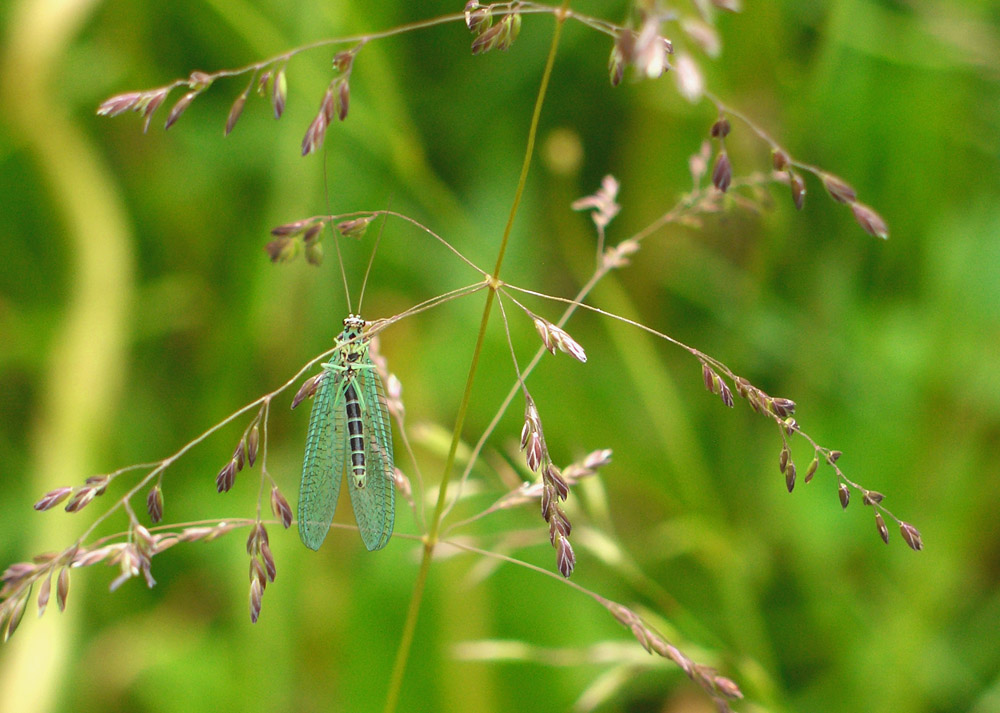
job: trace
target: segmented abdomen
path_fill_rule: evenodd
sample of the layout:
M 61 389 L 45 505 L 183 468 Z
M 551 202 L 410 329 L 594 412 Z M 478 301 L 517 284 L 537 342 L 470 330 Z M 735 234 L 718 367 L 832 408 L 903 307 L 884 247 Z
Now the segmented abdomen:
M 345 379 L 345 409 L 347 417 L 347 424 L 348 438 L 351 462 L 351 473 L 357 488 L 365 487 L 366 468 L 365 453 L 364 429 L 358 395 L 355 386 L 355 380 L 349 377 Z

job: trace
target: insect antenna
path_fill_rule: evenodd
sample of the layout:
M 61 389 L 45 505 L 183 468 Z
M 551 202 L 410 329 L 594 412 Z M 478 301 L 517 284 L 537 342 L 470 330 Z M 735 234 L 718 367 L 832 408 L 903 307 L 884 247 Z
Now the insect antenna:
M 346 272 L 340 246 L 340 242 L 335 228 L 330 220 L 329 225 L 331 232 L 344 287 L 346 300 L 348 308 L 348 313 L 352 315 L 350 292 L 346 276 Z M 323 154 L 324 158 L 323 163 L 324 197 L 325 197 L 327 214 L 328 216 L 332 215 L 332 210 L 329 196 L 330 196 L 328 176 L 328 153 L 326 147 L 324 147 Z
M 386 211 L 383 214 L 383 220 L 377 235 L 366 269 L 359 299 L 359 305 L 358 309 L 360 313 L 362 303 L 368 279 L 381 238 L 388 218 L 388 214 L 391 203 L 391 197 L 387 203 Z

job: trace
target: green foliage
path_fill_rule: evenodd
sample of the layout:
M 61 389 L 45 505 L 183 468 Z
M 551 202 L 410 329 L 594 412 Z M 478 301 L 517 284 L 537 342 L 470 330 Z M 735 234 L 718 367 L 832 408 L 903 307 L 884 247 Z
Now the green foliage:
M 553 458 L 562 465 L 598 448 L 614 448 L 614 463 L 574 490 L 570 503 L 615 537 L 617 562 L 579 544 L 575 581 L 636 609 L 694 658 L 719 665 L 748 695 L 740 710 L 886 711 L 997 710 L 1000 661 L 993 632 L 999 630 L 996 438 L 1000 428 L 1000 384 L 992 364 L 1000 322 L 1000 200 L 997 30 L 987 8 L 973 3 L 903 9 L 867 0 L 783 1 L 719 17 L 722 57 L 702 63 L 711 89 L 802 159 L 844 177 L 893 228 L 888 242 L 872 240 L 811 175 L 803 211 L 795 211 L 786 186 L 772 188 L 774 208 L 760 216 L 734 210 L 702 221 L 701 230 L 672 225 L 597 289 L 592 303 L 659 329 L 724 361 L 769 393 L 791 396 L 810 435 L 844 452 L 839 464 L 854 479 L 887 494 L 893 510 L 920 525 L 927 550 L 915 556 L 890 525 L 890 548 L 882 548 L 860 496 L 842 513 L 832 472 L 821 465 L 812 484 L 802 483 L 812 452 L 792 438 L 800 481 L 788 495 L 774 427 L 745 409 L 728 410 L 705 389 L 691 356 L 621 323 L 581 313 L 566 328 L 588 350 L 586 367 L 561 354 L 544 360 L 530 382 Z M 139 117 L 97 118 L 92 110 L 111 94 L 261 59 L 322 38 L 375 31 L 462 9 L 460 3 L 174 1 L 103 4 L 67 24 L 30 21 L 22 1 L 5 8 L 0 76 L 0 184 L 5 231 L 0 257 L 0 565 L 63 547 L 85 529 L 89 515 L 30 510 L 42 493 L 127 464 L 161 459 L 236 409 L 285 382 L 300 366 L 330 347 L 346 312 L 335 259 L 272 265 L 265 250 L 269 229 L 311 215 L 392 208 L 442 233 L 478 265 L 492 267 L 514 190 L 554 20 L 527 14 L 510 49 L 471 56 L 469 32 L 460 22 L 371 42 L 350 70 L 350 116 L 329 129 L 321 151 L 303 159 L 301 140 L 334 76 L 327 49 L 290 60 L 282 119 L 274 122 L 274 95 L 250 96 L 232 133 L 223 140 L 227 114 L 249 78 L 218 80 L 163 132 L 174 93 L 143 136 Z M 131 580 L 107 594 L 118 569 L 74 569 L 66 613 L 36 619 L 32 600 L 17 635 L 0 649 L 0 709 L 25 711 L 376 710 L 382 706 L 414 581 L 417 522 L 400 506 L 393 541 L 373 556 L 350 533 L 332 532 L 320 553 L 305 551 L 291 530 L 268 526 L 277 572 L 256 625 L 249 624 L 243 532 L 173 548 L 155 561 L 156 588 Z M 643 653 L 627 631 L 592 600 L 533 572 L 457 554 L 433 565 L 399 710 L 564 711 L 596 680 L 623 671 L 629 680 L 600 711 L 658 710 L 681 705 L 694 689 L 672 663 Z M 608 86 L 609 38 L 567 23 L 540 123 L 538 154 L 513 234 L 503 279 L 552 294 L 571 296 L 593 270 L 594 225 L 568 206 L 612 172 L 621 182 L 622 211 L 607 230 L 610 245 L 649 223 L 691 187 L 687 163 L 719 116 L 707 101 L 692 106 L 673 90 L 673 77 Z M 381 334 L 381 352 L 405 387 L 408 424 L 429 424 L 415 440 L 425 478 L 436 484 L 471 356 L 482 302 L 472 296 L 400 322 Z M 364 302 L 366 317 L 389 316 L 477 277 L 416 228 L 399 222 L 387 227 Z M 221 497 L 213 480 L 256 410 L 178 461 L 163 480 L 164 518 L 170 521 L 252 517 L 257 482 L 245 479 Z M 474 442 L 515 379 L 503 333 L 493 319 L 464 435 Z M 286 411 L 290 393 L 268 424 L 268 470 L 287 494 L 296 491 L 309 410 Z M 515 474 L 522 408 L 514 406 L 484 455 L 483 479 Z M 482 521 L 481 533 L 517 528 L 543 536 L 525 558 L 551 571 L 553 555 L 533 507 Z M 769 149 L 736 122 L 726 144 L 734 177 L 770 167 Z M 350 277 L 364 272 L 371 230 L 362 242 L 342 241 Z M 510 312 L 515 347 L 527 354 L 538 342 L 531 321 Z M 622 5 L 581 1 L 574 9 L 621 21 Z M 613 665 L 598 661 L 601 642 L 622 647 Z M 546 320 L 558 316 L 552 305 L 530 303 Z

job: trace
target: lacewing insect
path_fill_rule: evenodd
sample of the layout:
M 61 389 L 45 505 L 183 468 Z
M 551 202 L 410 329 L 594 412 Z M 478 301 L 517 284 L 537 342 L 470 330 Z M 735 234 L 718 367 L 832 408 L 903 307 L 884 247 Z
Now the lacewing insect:
M 360 316 L 351 314 L 344 321 L 344 329 L 337 341 L 338 348 L 331 361 L 323 364 L 322 380 L 315 393 L 308 429 L 298 505 L 298 527 L 301 540 L 310 549 L 317 550 L 325 539 L 335 513 L 342 477 L 346 476 L 356 521 L 363 541 L 370 552 L 383 548 L 391 536 L 394 523 L 394 469 L 390 422 L 382 381 L 369 354 L 369 340 L 362 337 L 365 322 Z

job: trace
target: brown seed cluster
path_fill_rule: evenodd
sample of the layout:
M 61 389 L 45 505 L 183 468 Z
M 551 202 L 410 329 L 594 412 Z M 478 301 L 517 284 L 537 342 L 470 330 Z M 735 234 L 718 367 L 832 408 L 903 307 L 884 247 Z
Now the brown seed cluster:
M 70 550 L 60 556 L 44 555 L 35 558 L 33 562 L 23 562 L 14 564 L 7 568 L 0 577 L 0 640 L 6 642 L 13 634 L 21 621 L 28 602 L 33 584 L 40 582 L 37 604 L 40 617 L 44 613 L 50 600 L 52 577 L 58 568 L 59 573 L 56 579 L 56 597 L 59 610 L 64 612 L 69 589 L 70 566 L 75 550 Z
M 276 518 L 280 521 L 285 529 L 289 528 L 293 519 L 293 512 L 288 502 L 276 484 L 273 484 L 270 496 L 270 503 L 272 512 Z
M 571 209 L 575 211 L 592 210 L 591 217 L 599 231 L 603 231 L 622 208 L 616 201 L 620 183 L 611 175 L 607 175 L 602 180 L 601 186 L 595 193 L 576 200 L 571 205 Z
M 560 503 L 569 496 L 569 484 L 552 461 L 546 446 L 539 414 L 533 400 L 526 394 L 525 422 L 521 433 L 521 448 L 525 453 L 527 466 L 533 472 L 541 471 L 541 509 L 543 518 L 549 525 L 550 542 L 557 552 L 557 568 L 564 577 L 570 577 L 575 566 L 575 554 L 569 539 L 572 528 L 571 524 Z
M 711 137 L 719 142 L 719 150 L 713 168 L 711 178 L 713 186 L 722 193 L 726 193 L 732 182 L 732 165 L 725 147 L 725 140 L 731 129 L 730 121 L 725 116 L 720 116 L 713 124 L 710 131 Z
M 828 172 L 806 166 L 805 168 L 818 176 L 831 198 L 837 202 L 850 206 L 855 220 L 870 235 L 884 239 L 888 238 L 888 224 L 872 207 L 858 201 L 855 189 L 844 180 Z M 792 160 L 783 149 L 775 147 L 772 151 L 772 164 L 777 179 L 787 183 L 790 187 L 794 204 L 797 210 L 802 210 L 807 190 L 804 180 L 800 173 L 794 170 Z
M 608 609 L 617 620 L 630 630 L 635 638 L 648 653 L 655 654 L 672 661 L 680 667 L 688 678 L 701 687 L 715 702 L 717 711 L 721 713 L 731 713 L 729 701 L 743 699 L 743 693 L 734 681 L 717 673 L 713 668 L 697 663 L 688 657 L 678 648 L 668 642 L 660 633 L 650 626 L 633 610 L 620 604 L 598 597 L 599 602 Z
M 919 551 L 923 549 L 922 539 L 918 530 L 912 525 L 906 522 L 901 522 L 899 523 L 901 534 L 908 546 L 915 551 Z
M 784 427 L 787 434 L 792 435 L 799 426 L 793 417 L 796 406 L 795 402 L 789 399 L 770 396 L 743 377 L 736 376 L 734 383 L 737 394 L 746 400 L 755 412 L 769 415 L 778 419 Z
M 260 440 L 260 423 L 264 415 L 263 405 L 242 435 L 230 459 L 220 470 L 216 478 L 216 485 L 218 492 L 228 492 L 234 484 L 236 475 L 246 466 L 253 467 L 257 458 Z
M 719 395 L 723 403 L 731 409 L 734 405 L 734 400 L 731 390 L 722 378 L 706 363 L 702 361 L 702 370 L 703 380 L 707 390 L 715 394 Z
M 546 349 L 553 355 L 558 350 L 569 354 L 582 363 L 587 361 L 586 353 L 580 344 L 575 341 L 565 330 L 537 316 L 532 315 L 535 327 Z
M 200 71 L 193 71 L 185 81 L 178 81 L 171 85 L 150 90 L 125 93 L 111 97 L 100 104 L 97 111 L 98 116 L 116 116 L 127 111 L 133 111 L 140 114 L 144 119 L 144 133 L 148 128 L 152 115 L 164 101 L 172 89 L 185 85 L 190 88 L 172 107 L 165 122 L 164 128 L 169 129 L 180 117 L 195 99 L 213 83 L 215 77 Z
M 818 177 L 833 200 L 850 206 L 856 221 L 870 235 L 884 239 L 888 237 L 888 227 L 886 221 L 871 207 L 858 201 L 855 189 L 845 181 L 837 176 L 812 166 L 796 163 L 785 150 L 765 136 L 772 146 L 771 156 L 774 179 L 788 184 L 796 210 L 803 210 L 807 190 L 804 179 L 797 168 L 813 173 Z M 725 147 L 725 139 L 731 131 L 731 125 L 727 117 L 723 115 L 724 106 L 719 104 L 720 116 L 713 124 L 710 131 L 711 139 L 719 141 L 719 149 L 712 169 L 711 180 L 714 187 L 724 193 L 728 191 L 733 179 L 732 164 Z M 700 168 L 697 172 L 692 168 L 696 184 L 705 169 Z M 751 123 L 751 127 L 759 134 L 764 134 Z M 750 123 L 745 117 L 741 117 L 745 122 Z
M 41 616 L 45 612 L 51 597 L 53 576 L 56 582 L 56 601 L 60 611 L 65 610 L 70 584 L 70 570 L 100 563 L 118 567 L 120 573 L 110 584 L 110 590 L 115 590 L 128 580 L 142 574 L 148 587 L 156 585 L 151 573 L 151 561 L 153 556 L 180 542 L 215 539 L 239 525 L 223 522 L 214 526 L 191 527 L 175 532 L 152 533 L 131 517 L 125 541 L 93 547 L 74 545 L 59 553 L 48 553 L 37 556 L 30 562 L 22 562 L 11 565 L 0 576 L 0 639 L 5 641 L 13 634 L 21 620 L 34 586 L 38 585 L 37 607 Z
M 673 45 L 671 41 L 660 34 L 662 18 L 656 11 L 643 10 L 639 32 L 625 27 L 617 32 L 608 63 L 609 78 L 612 86 L 618 86 L 624 77 L 625 67 L 632 66 L 639 75 L 652 79 L 658 78 L 671 67 L 667 56 L 673 54 Z
M 119 565 L 120 575 L 110 583 L 110 590 L 114 591 L 125 582 L 142 573 L 146 581 L 148 587 L 152 588 L 156 584 L 151 574 L 151 558 L 157 551 L 156 540 L 146 528 L 138 523 L 133 521 L 130 528 L 131 542 L 123 543 L 108 559 L 108 565 Z
M 116 116 L 127 111 L 135 111 L 145 118 L 144 131 L 148 129 L 151 117 L 173 89 L 186 85 L 189 89 L 170 109 L 163 128 L 168 129 L 178 120 L 198 96 L 210 87 L 218 77 L 231 74 L 227 72 L 212 74 L 195 71 L 185 80 L 177 81 L 170 85 L 149 90 L 119 94 L 106 100 L 99 105 L 97 114 L 103 116 Z M 308 128 L 302 142 L 302 155 L 310 154 L 322 146 L 327 129 L 335 117 L 341 121 L 346 119 L 349 107 L 349 80 L 355 56 L 363 43 L 349 50 L 338 53 L 332 63 L 336 74 L 326 90 L 318 113 Z M 228 113 L 224 129 L 224 136 L 230 135 L 241 115 L 251 91 L 269 100 L 276 120 L 282 118 L 287 102 L 288 85 L 286 67 L 290 54 L 255 66 L 250 82 L 234 101 Z
M 255 90 L 258 96 L 269 97 L 276 120 L 280 119 L 283 114 L 287 99 L 287 78 L 285 68 L 287 60 L 279 66 L 273 66 L 257 75 L 253 76 L 245 89 L 235 100 L 229 111 L 224 131 L 225 137 L 230 134 L 241 115 L 247 99 L 251 90 Z
M 143 129 L 144 133 L 147 131 L 152 115 L 163 102 L 170 91 L 169 88 L 160 88 L 141 92 L 130 92 L 114 96 L 102 102 L 97 111 L 99 116 L 116 116 L 127 111 L 134 111 L 140 114 L 145 120 Z
M 63 487 L 57 488 L 47 493 L 38 501 L 33 506 L 35 510 L 42 511 L 50 509 L 60 504 L 69 497 L 69 501 L 64 508 L 66 512 L 77 512 L 81 510 L 97 497 L 104 494 L 111 479 L 111 475 L 88 476 L 84 485 L 76 487 Z
M 360 240 L 365 234 L 369 225 L 376 217 L 373 213 L 349 220 L 339 222 L 336 226 L 336 230 L 342 237 Z
M 293 410 L 305 400 L 314 396 L 320 385 L 326 377 L 327 372 L 324 370 L 317 374 L 310 377 L 305 380 L 294 397 L 291 406 Z
M 785 487 L 790 493 L 794 490 L 798 473 L 788 441 L 789 437 L 799 432 L 799 427 L 793 416 L 797 405 L 790 399 L 770 396 L 744 378 L 730 374 L 737 394 L 748 402 L 754 411 L 770 416 L 781 426 L 782 444 L 778 462 L 779 468 L 785 480 Z M 877 531 L 884 542 L 888 542 L 889 532 L 882 513 L 897 521 L 905 542 L 914 550 L 921 550 L 923 546 L 919 531 L 912 525 L 898 519 L 881 505 L 884 498 L 882 493 L 864 488 L 848 480 L 836 464 L 841 455 L 840 451 L 821 448 L 813 442 L 814 455 L 805 472 L 804 482 L 809 484 L 815 475 L 821 458 L 834 469 L 838 479 L 837 487 L 838 497 L 842 508 L 846 509 L 850 503 L 852 486 L 861 492 L 864 505 L 875 508 Z M 702 357 L 701 361 L 703 382 L 707 390 L 718 395 L 726 406 L 730 407 L 734 405 L 733 395 L 722 376 Z M 843 188 L 835 188 L 846 196 L 848 192 Z
M 786 442 L 783 445 L 779 459 L 779 466 L 780 470 L 785 477 L 786 487 L 789 493 L 793 491 L 796 479 L 797 472 L 795 464 L 790 457 L 790 450 Z
M 199 90 L 193 90 L 184 94 L 173 106 L 170 110 L 164 125 L 165 130 L 170 128 L 180 117 L 187 109 L 200 92 Z
M 474 0 L 469 0 L 464 9 L 467 28 L 473 33 L 474 37 L 471 47 L 472 53 L 476 55 L 485 53 L 495 49 L 506 51 L 518 37 L 522 21 L 520 13 L 513 10 L 506 11 L 500 17 L 496 24 L 493 24 L 495 4 L 482 5 Z
M 772 166 L 778 178 L 788 183 L 790 187 L 794 204 L 797 210 L 803 210 L 806 193 L 805 182 L 801 175 L 792 168 L 792 161 L 787 152 L 775 146 L 772 150 Z
M 163 497 L 160 483 L 158 481 L 150 490 L 147 495 L 147 511 L 153 524 L 159 523 L 162 519 L 163 513 Z
M 247 542 L 247 553 L 251 556 L 249 573 L 250 581 L 249 599 L 250 605 L 250 615 L 252 623 L 256 623 L 260 613 L 262 601 L 262 597 L 268 582 L 274 582 L 276 575 L 276 568 L 273 556 L 270 549 L 266 527 L 258 521 L 251 529 Z
M 348 115 L 350 90 L 349 81 L 355 56 L 360 49 L 361 44 L 352 49 L 338 53 L 333 60 L 333 67 L 337 74 L 330 82 L 324 94 L 318 113 L 308 128 L 302 142 L 301 152 L 303 156 L 312 153 L 322 146 L 328 128 L 335 118 L 343 122 Z
M 894 519 L 898 523 L 902 537 L 908 546 L 915 551 L 923 550 L 923 543 L 919 531 L 911 524 L 898 519 L 882 506 L 884 495 L 879 492 L 861 488 L 863 505 L 872 507 L 875 512 L 875 519 L 877 531 L 884 543 L 889 544 L 889 531 L 883 513 Z M 839 487 L 841 495 L 841 503 L 845 509 L 850 499 L 844 495 L 846 487 L 842 482 Z
M 324 227 L 333 220 L 327 216 L 318 216 L 304 219 L 277 226 L 270 231 L 273 239 L 264 247 L 273 263 L 288 263 L 304 253 L 307 263 L 319 266 L 323 258 L 323 249 L 320 240 Z M 375 214 L 369 214 L 338 222 L 334 229 L 344 238 L 361 239 L 364 235 L 369 225 L 375 218 Z
M 838 495 L 842 508 L 846 509 L 850 502 L 850 490 L 845 483 L 838 483 Z
M 884 219 L 871 207 L 857 201 L 856 190 L 842 179 L 832 174 L 825 172 L 819 172 L 819 177 L 830 196 L 836 201 L 850 206 L 856 220 L 862 228 L 872 236 L 884 239 L 888 238 L 888 227 Z

